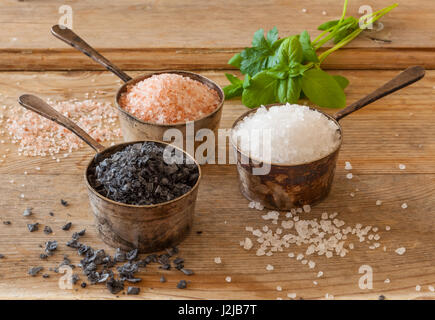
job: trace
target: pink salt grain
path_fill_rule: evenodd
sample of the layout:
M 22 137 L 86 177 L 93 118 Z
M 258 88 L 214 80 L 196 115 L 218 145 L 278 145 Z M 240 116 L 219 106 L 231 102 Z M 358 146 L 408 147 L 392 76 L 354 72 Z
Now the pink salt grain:
M 19 142 L 18 153 L 27 156 L 52 156 L 62 151 L 70 152 L 79 148 L 84 144 L 78 137 L 68 130 L 59 125 L 40 116 L 33 112 L 21 108 L 13 111 L 6 123 L 6 127 L 11 140 Z M 92 100 L 77 101 L 75 100 L 57 102 L 47 101 L 51 106 L 62 114 L 75 122 L 98 142 L 102 142 L 117 139 L 121 135 L 120 129 L 113 127 L 117 122 L 117 113 L 110 103 L 99 102 Z
M 126 92 L 121 95 L 120 102 L 122 108 L 141 120 L 161 124 L 171 124 L 196 120 L 213 112 L 217 107 L 219 103 L 219 98 L 217 92 L 196 80 L 176 74 L 161 74 L 155 75 L 128 87 Z

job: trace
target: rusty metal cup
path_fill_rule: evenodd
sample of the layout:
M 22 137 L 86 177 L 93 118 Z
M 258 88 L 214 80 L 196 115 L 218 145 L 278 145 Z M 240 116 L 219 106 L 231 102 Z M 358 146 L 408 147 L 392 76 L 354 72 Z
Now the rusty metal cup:
M 265 162 L 260 162 L 242 153 L 231 136 L 231 141 L 236 154 L 238 176 L 241 193 L 249 200 L 261 203 L 266 208 L 278 210 L 289 210 L 295 207 L 300 207 L 307 204 L 313 204 L 321 200 L 327 196 L 330 190 L 334 175 L 337 160 L 342 141 L 342 132 L 341 127 L 337 121 L 332 117 L 320 111 L 319 111 L 336 124 L 340 135 L 340 142 L 334 151 L 322 158 L 311 162 L 292 165 L 273 163 L 266 163 L 270 168 L 270 173 L 263 175 L 258 175 L 254 174 L 253 170 L 264 166 Z M 247 116 L 257 111 L 253 109 L 240 116 L 233 124 L 232 129 Z M 268 108 L 282 104 L 271 104 L 264 107 Z
M 120 124 L 124 141 L 147 140 L 155 140 L 164 141 L 164 135 L 167 130 L 172 129 L 180 130 L 183 136 L 183 145 L 186 146 L 188 141 L 194 141 L 197 132 L 202 129 L 208 129 L 214 132 L 216 137 L 222 113 L 222 109 L 224 102 L 224 94 L 221 88 L 213 81 L 201 75 L 192 72 L 171 70 L 169 71 L 161 71 L 139 76 L 128 81 L 121 86 L 116 95 L 116 104 L 119 114 Z M 137 118 L 125 110 L 122 106 L 120 102 L 121 95 L 126 92 L 127 88 L 137 83 L 154 75 L 162 74 L 169 73 L 176 74 L 193 79 L 205 85 L 216 92 L 219 98 L 219 103 L 215 110 L 209 114 L 203 117 L 189 123 L 194 126 L 192 132 L 187 131 L 187 122 L 172 124 L 160 124 L 144 121 Z M 196 149 L 197 144 L 194 144 Z
M 319 110 L 312 109 L 321 113 L 336 124 L 340 137 L 340 142 L 334 151 L 322 158 L 311 162 L 291 165 L 269 163 L 271 171 L 266 175 L 254 175 L 253 170 L 264 165 L 242 154 L 235 142 L 230 138 L 237 155 L 237 167 L 240 183 L 241 192 L 248 200 L 259 202 L 266 208 L 281 210 L 287 210 L 309 204 L 314 204 L 325 198 L 330 191 L 335 171 L 338 155 L 342 142 L 342 129 L 338 121 L 348 115 L 381 98 L 405 87 L 423 78 L 425 74 L 424 68 L 420 66 L 414 66 L 408 68 L 392 79 L 371 93 L 331 116 Z M 232 129 L 243 119 L 248 115 L 256 111 L 255 109 L 247 112 L 238 118 L 233 125 Z M 268 108 L 282 104 L 272 104 L 265 107 Z M 241 161 L 247 157 L 248 161 Z

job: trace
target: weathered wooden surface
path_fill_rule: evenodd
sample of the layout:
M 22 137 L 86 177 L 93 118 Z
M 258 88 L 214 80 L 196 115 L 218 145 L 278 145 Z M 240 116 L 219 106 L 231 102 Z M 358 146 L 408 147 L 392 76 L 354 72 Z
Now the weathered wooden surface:
M 286 256 L 289 251 L 268 257 L 256 257 L 254 251 L 245 251 L 238 244 L 247 235 L 245 225 L 260 227 L 265 224 L 260 212 L 247 207 L 248 203 L 239 193 L 235 166 L 231 165 L 203 165 L 203 179 L 199 192 L 193 232 L 180 247 L 180 255 L 186 259 L 186 266 L 197 273 L 189 278 L 176 271 L 161 271 L 154 264 L 140 273 L 141 299 L 216 298 L 245 299 L 251 298 L 266 299 L 287 298 L 287 293 L 296 293 L 298 297 L 310 299 L 323 298 L 327 292 L 338 299 L 351 298 L 377 298 L 380 293 L 389 298 L 413 299 L 435 297 L 428 289 L 428 285 L 435 285 L 435 241 L 433 232 L 435 227 L 435 128 L 433 124 L 435 120 L 435 71 L 428 71 L 424 79 L 408 88 L 383 99 L 343 120 L 344 141 L 339 157 L 337 171 L 330 197 L 314 208 L 310 215 L 319 216 L 322 211 L 339 212 L 339 217 L 349 224 L 361 223 L 380 227 L 381 249 L 371 250 L 355 241 L 355 248 L 344 258 L 313 257 L 318 266 L 313 270 Z M 5 135 L 6 143 L 0 145 L 0 155 L 7 154 L 0 166 L 0 222 L 10 220 L 12 225 L 0 224 L 0 252 L 6 256 L 0 260 L 0 298 L 46 298 L 114 298 L 103 285 L 88 286 L 85 290 L 76 285 L 73 290 L 63 290 L 58 287 L 59 275 L 47 270 L 57 266 L 65 253 L 76 263 L 80 260 L 74 251 L 64 245 L 74 231 L 88 229 L 82 242 L 114 252 L 96 238 L 82 174 L 92 152 L 87 146 L 57 163 L 50 158 L 35 158 L 17 157 L 14 146 L 9 144 Z M 0 106 L 13 104 L 20 93 L 27 92 L 62 100 L 73 97 L 83 99 L 85 93 L 100 90 L 98 98 L 112 100 L 119 84 L 115 76 L 105 72 L 8 72 L 0 74 L 0 91 L 3 95 Z M 397 71 L 338 71 L 352 81 L 347 91 L 349 104 L 396 75 Z M 221 126 L 228 129 L 235 119 L 246 110 L 238 100 L 225 102 Z M 366 264 L 373 268 L 374 290 L 362 290 L 358 288 L 359 267 Z M 57 239 L 60 245 L 57 253 L 46 261 L 40 261 L 38 256 L 44 250 L 38 246 L 50 239 Z M 48 280 L 27 275 L 28 267 L 42 265 L 51 276 Z M 222 72 L 211 71 L 202 73 L 222 85 L 226 82 Z M 352 162 L 354 178 L 350 180 L 345 178 L 344 161 Z M 29 221 L 41 223 L 40 231 L 29 233 L 26 226 Z M 175 289 L 177 281 L 184 278 L 191 281 L 187 290 Z M 22 217 L 22 211 L 28 207 L 34 207 L 33 217 Z M 71 231 L 61 231 L 61 226 L 70 220 L 74 223 Z M 52 226 L 54 234 L 47 236 L 41 231 L 45 225 Z M 402 246 L 408 250 L 402 257 L 393 251 Z M 69 208 L 62 207 L 59 202 L 61 198 L 70 202 Z M 269 272 L 264 268 L 269 262 L 276 268 Z M 159 283 L 160 274 L 167 276 L 168 282 Z M 320 270 L 324 272 L 324 278 L 316 279 L 316 273 Z M 223 262 L 220 266 L 213 262 L 218 255 Z M 398 170 L 399 163 L 406 164 L 406 170 Z M 399 206 L 406 201 L 409 207 L 405 210 Z M 233 277 L 231 284 L 224 281 L 227 276 Z M 384 201 L 380 207 L 375 204 L 378 199 Z M 416 292 L 415 285 L 421 285 L 421 292 Z M 283 292 L 276 291 L 276 286 L 282 286 Z M 384 231 L 387 225 L 391 226 L 391 231 Z M 386 278 L 392 281 L 388 284 L 383 283 Z M 19 198 L 22 192 L 25 196 L 24 200 Z M 48 216 L 51 209 L 55 217 Z M 385 253 L 382 246 L 388 247 Z
M 187 69 L 208 69 L 227 68 L 227 61 L 236 52 L 249 45 L 253 34 L 259 28 L 269 29 L 276 25 L 282 36 L 299 33 L 306 28 L 313 37 L 320 33 L 316 29 L 320 23 L 341 17 L 343 0 L 313 0 L 308 3 L 304 0 L 283 1 L 279 0 L 264 1 L 260 0 L 240 1 L 227 0 L 215 1 L 189 0 L 185 1 L 163 0 L 146 0 L 100 1 L 84 0 L 69 2 L 61 0 L 3 0 L 0 6 L 0 70 L 7 70 L 95 70 L 100 68 L 87 58 L 53 37 L 49 31 L 51 26 L 58 23 L 62 15 L 59 10 L 62 5 L 71 5 L 74 30 L 124 69 L 135 70 L 174 68 Z M 417 61 L 427 67 L 435 67 L 433 56 L 435 49 L 435 2 L 425 0 L 401 1 L 397 8 L 381 19 L 385 29 L 378 32 L 365 34 L 325 61 L 324 67 L 342 69 L 394 69 L 403 68 Z M 375 11 L 393 4 L 393 0 L 380 0 L 376 1 L 352 0 L 349 5 L 348 15 L 359 16 L 358 9 L 363 5 L 371 5 Z M 386 40 L 391 42 L 376 41 L 370 38 Z

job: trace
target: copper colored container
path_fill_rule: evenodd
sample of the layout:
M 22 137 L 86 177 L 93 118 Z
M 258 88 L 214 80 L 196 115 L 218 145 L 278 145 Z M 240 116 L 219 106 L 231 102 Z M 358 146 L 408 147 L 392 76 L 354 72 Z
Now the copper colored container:
M 237 162 L 237 169 L 241 193 L 249 200 L 259 202 L 266 208 L 278 210 L 288 210 L 308 204 L 313 204 L 321 200 L 327 196 L 330 190 L 335 171 L 336 163 L 341 145 L 342 141 L 341 136 L 342 133 L 340 124 L 332 117 L 322 112 L 327 118 L 336 123 L 340 136 L 340 141 L 337 147 L 333 152 L 322 158 L 312 162 L 293 165 L 270 163 L 270 172 L 265 175 L 255 175 L 252 169 L 262 167 L 265 163 L 255 161 L 242 153 L 231 138 L 232 144 L 236 152 Z M 247 116 L 256 111 L 256 108 L 245 113 L 236 120 L 232 127 L 234 129 L 237 124 Z M 281 105 L 279 104 L 266 105 L 266 108 Z M 248 160 L 242 161 L 242 157 Z
M 100 238 L 110 246 L 127 250 L 138 248 L 140 252 L 154 252 L 177 245 L 186 238 L 192 227 L 193 218 L 198 189 L 201 177 L 201 170 L 199 164 L 194 160 L 198 168 L 199 177 L 196 183 L 189 192 L 177 198 L 167 202 L 150 205 L 130 205 L 111 200 L 98 193 L 92 186 L 90 178 L 95 167 L 95 157 L 89 163 L 85 172 L 85 179 L 91 207 L 95 220 L 95 225 Z M 130 142 L 118 144 L 102 151 L 98 156 L 100 162 L 128 145 L 145 142 L 143 141 Z M 164 147 L 168 144 L 155 141 L 154 142 Z M 194 158 L 185 153 L 185 157 Z
M 132 79 L 121 86 L 116 95 L 116 104 L 119 114 L 120 124 L 124 141 L 149 140 L 155 140 L 164 141 L 163 137 L 166 131 L 170 129 L 177 129 L 181 131 L 183 135 L 183 143 L 186 147 L 186 139 L 192 139 L 189 141 L 193 141 L 198 130 L 205 129 L 211 129 L 217 136 L 217 131 L 220 122 L 224 100 L 224 94 L 221 88 L 215 83 L 207 78 L 193 72 L 181 71 L 161 71 L 140 76 Z M 186 123 L 168 124 L 158 124 L 141 120 L 137 118 L 123 109 L 120 100 L 121 95 L 126 92 L 128 87 L 137 83 L 154 75 L 162 74 L 169 73 L 176 74 L 193 79 L 205 85 L 216 92 L 219 98 L 219 102 L 217 108 L 211 113 L 199 119 L 192 121 L 193 125 L 193 132 L 186 131 Z

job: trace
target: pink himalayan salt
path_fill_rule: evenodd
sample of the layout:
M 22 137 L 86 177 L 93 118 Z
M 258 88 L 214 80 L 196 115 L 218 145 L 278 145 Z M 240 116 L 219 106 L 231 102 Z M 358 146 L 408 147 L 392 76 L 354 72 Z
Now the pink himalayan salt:
M 53 155 L 63 151 L 71 152 L 79 148 L 84 144 L 81 139 L 71 132 L 63 127 L 31 111 L 21 108 L 14 111 L 7 121 L 6 126 L 12 142 L 19 142 L 18 152 L 26 156 L 44 156 Z M 78 101 L 74 100 L 68 100 L 70 101 L 56 102 L 47 101 L 50 105 L 62 114 L 75 122 L 98 142 L 113 140 L 121 136 L 120 129 L 114 126 L 117 124 L 117 113 L 110 103 L 91 100 Z
M 126 92 L 120 97 L 120 104 L 125 110 L 141 120 L 161 124 L 171 124 L 196 120 L 213 112 L 217 107 L 219 103 L 219 98 L 216 91 L 193 79 L 176 74 L 158 74 L 146 79 L 128 87 Z

